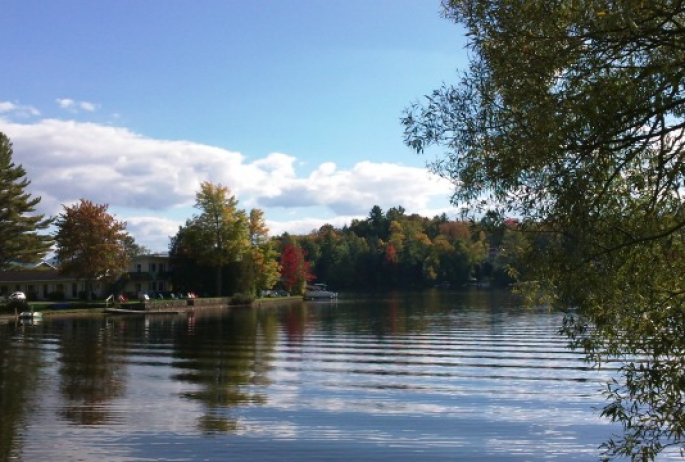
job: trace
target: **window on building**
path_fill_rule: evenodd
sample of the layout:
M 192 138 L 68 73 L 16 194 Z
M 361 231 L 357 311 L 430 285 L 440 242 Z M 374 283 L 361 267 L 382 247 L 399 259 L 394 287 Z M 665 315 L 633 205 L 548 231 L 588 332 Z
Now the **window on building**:
M 151 263 L 149 264 L 150 272 L 156 272 L 156 265 L 155 263 Z

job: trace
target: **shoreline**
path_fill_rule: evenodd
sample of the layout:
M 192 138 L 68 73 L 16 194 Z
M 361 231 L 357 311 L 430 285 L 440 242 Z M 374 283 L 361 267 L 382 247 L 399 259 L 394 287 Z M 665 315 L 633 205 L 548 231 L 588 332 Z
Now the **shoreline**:
M 129 308 L 124 308 L 128 305 L 123 305 L 76 307 L 58 309 L 34 309 L 43 315 L 43 320 L 48 317 L 96 316 L 112 314 L 129 315 L 180 314 L 195 311 L 196 309 L 209 308 L 215 309 L 220 308 L 247 307 L 257 308 L 287 302 L 303 301 L 301 296 L 290 296 L 288 297 L 278 297 L 258 298 L 247 304 L 230 304 L 230 298 L 217 298 L 170 300 L 157 300 L 128 304 Z M 18 320 L 19 313 L 1 313 L 0 318 L 0 324 Z M 107 310 L 118 309 L 122 311 L 107 313 Z M 143 308 L 132 308 L 138 306 Z

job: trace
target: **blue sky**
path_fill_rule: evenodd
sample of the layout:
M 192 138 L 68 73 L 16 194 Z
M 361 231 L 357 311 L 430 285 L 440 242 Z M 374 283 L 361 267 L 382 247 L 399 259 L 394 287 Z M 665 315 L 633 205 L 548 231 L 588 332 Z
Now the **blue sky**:
M 424 215 L 455 211 L 449 204 L 450 185 L 427 174 L 425 160 L 403 145 L 400 119 L 403 109 L 444 82 L 455 82 L 458 70 L 466 65 L 465 39 L 459 27 L 440 16 L 440 1 L 368 0 L 163 1 L 159 0 L 44 1 L 10 0 L 3 3 L 0 31 L 3 52 L 0 76 L 0 127 L 14 142 L 14 160 L 26 168 L 33 193 L 42 197 L 41 211 L 52 215 L 81 198 L 111 205 L 109 210 L 126 223 L 138 242 L 154 250 L 167 250 L 168 238 L 194 212 L 192 205 L 200 181 L 208 180 L 229 186 L 244 208 L 263 208 L 272 232 L 306 233 L 327 222 L 339 226 L 379 205 L 384 209 L 397 205 Z

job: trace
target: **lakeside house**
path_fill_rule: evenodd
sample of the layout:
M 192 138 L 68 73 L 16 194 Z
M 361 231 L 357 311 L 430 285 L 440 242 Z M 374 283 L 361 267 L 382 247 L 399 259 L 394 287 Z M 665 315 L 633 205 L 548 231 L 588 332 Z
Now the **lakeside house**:
M 172 289 L 171 278 L 171 271 L 168 254 L 161 253 L 136 256 L 133 258 L 129 267 L 129 271 L 119 280 L 120 286 L 120 292 L 125 294 L 129 297 L 138 297 L 139 294 L 144 293 L 149 294 L 157 292 L 169 291 Z
M 34 267 L 8 271 L 0 272 L 0 296 L 6 296 L 15 291 L 24 292 L 30 300 L 73 300 L 81 298 L 86 289 L 85 282 L 69 275 L 60 273 L 55 265 L 44 261 Z M 95 281 L 92 290 L 95 299 L 105 298 L 109 296 L 111 292 L 123 293 L 130 297 L 136 297 L 140 294 L 171 290 L 171 274 L 168 254 L 150 254 L 137 256 L 132 259 L 127 272 L 122 275 L 116 282 L 112 284 Z

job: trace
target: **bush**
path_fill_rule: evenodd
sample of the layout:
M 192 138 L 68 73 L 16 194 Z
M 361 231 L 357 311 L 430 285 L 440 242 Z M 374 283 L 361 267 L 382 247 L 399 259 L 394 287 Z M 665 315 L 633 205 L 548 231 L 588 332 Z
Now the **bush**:
M 7 301 L 4 305 L 6 311 L 14 312 L 15 311 L 17 312 L 28 311 L 29 306 L 26 300 L 11 299 Z
M 124 296 L 129 300 L 135 300 L 139 298 L 137 292 L 124 292 Z
M 235 293 L 230 299 L 229 304 L 234 305 L 246 305 L 252 303 L 253 299 L 255 298 L 249 295 L 239 293 Z
M 50 292 L 48 295 L 48 300 L 53 301 L 61 301 L 65 300 L 65 296 L 64 292 Z

